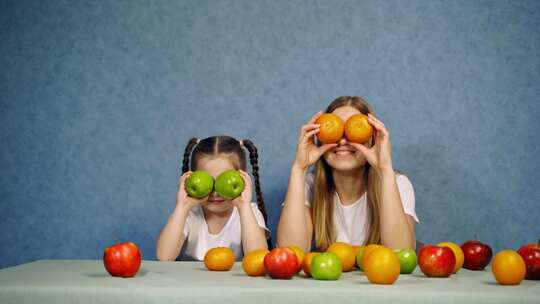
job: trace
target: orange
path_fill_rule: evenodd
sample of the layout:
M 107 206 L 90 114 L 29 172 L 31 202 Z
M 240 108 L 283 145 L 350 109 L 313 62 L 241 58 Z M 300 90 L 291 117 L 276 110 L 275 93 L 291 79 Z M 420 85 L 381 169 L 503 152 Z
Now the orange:
M 453 273 L 457 273 L 461 268 L 463 264 L 464 260 L 464 254 L 460 246 L 452 242 L 442 242 L 437 244 L 437 246 L 447 247 L 451 249 L 452 250 L 454 254 L 456 259 L 456 263 L 454 268 Z
M 364 264 L 364 269 L 367 277 L 370 283 L 377 284 L 392 284 L 396 281 L 400 274 L 400 263 L 394 251 L 388 248 L 384 247 L 376 248 L 370 252 L 368 259 Z
M 364 271 L 365 271 L 365 267 L 364 266 L 369 256 L 372 251 L 378 248 L 385 248 L 381 245 L 375 244 L 370 244 L 364 247 L 363 253 L 360 260 L 359 268 Z
M 373 127 L 369 122 L 367 116 L 363 114 L 355 114 L 349 118 L 346 122 L 344 127 L 344 131 L 346 136 L 349 141 L 362 144 L 368 141 L 371 137 L 373 133 Z
M 248 254 L 243 257 L 242 262 L 242 267 L 245 273 L 250 276 L 261 276 L 265 275 L 264 258 L 269 251 L 270 250 L 264 249 L 258 249 L 248 253 Z
M 318 138 L 321 143 L 325 144 L 338 142 L 343 136 L 344 128 L 344 124 L 341 118 L 335 114 L 331 113 L 325 113 L 318 118 L 315 123 L 316 124 L 320 125 L 319 132 L 317 135 Z
M 298 263 L 301 264 L 303 260 L 305 255 L 304 251 L 297 246 L 293 245 L 294 246 L 288 246 L 288 248 L 292 249 L 295 253 L 296 256 L 298 260 Z
M 233 252 L 230 248 L 226 247 L 217 247 L 211 249 L 206 252 L 204 259 L 204 264 L 208 270 L 217 271 L 226 271 L 231 269 L 234 264 L 235 256 Z
M 320 254 L 320 252 L 310 252 L 306 254 L 301 265 L 302 269 L 306 275 L 306 276 L 311 277 L 310 268 L 311 262 L 314 257 Z
M 359 255 L 361 251 L 364 251 L 364 246 L 351 245 L 353 246 L 354 256 L 356 260 L 354 263 L 354 264 L 358 269 L 358 253 Z
M 516 252 L 512 250 L 504 250 L 497 253 L 494 258 L 492 264 L 492 272 L 497 282 L 502 285 L 517 285 L 521 283 L 525 276 L 526 272 L 526 266 L 524 261 L 522 257 Z
M 326 252 L 330 252 L 336 254 L 340 259 L 342 263 L 342 272 L 348 272 L 353 268 L 355 264 L 355 256 L 353 248 L 351 245 L 343 242 L 337 242 L 329 246 Z

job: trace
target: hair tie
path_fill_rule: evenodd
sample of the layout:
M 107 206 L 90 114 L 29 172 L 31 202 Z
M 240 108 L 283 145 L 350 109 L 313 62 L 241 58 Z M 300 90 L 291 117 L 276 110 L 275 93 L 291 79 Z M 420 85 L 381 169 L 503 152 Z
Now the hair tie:
M 199 144 L 201 140 L 198 138 L 196 140 L 196 144 Z
M 242 146 L 244 146 L 244 141 L 242 140 L 239 141 L 240 146 L 244 147 Z

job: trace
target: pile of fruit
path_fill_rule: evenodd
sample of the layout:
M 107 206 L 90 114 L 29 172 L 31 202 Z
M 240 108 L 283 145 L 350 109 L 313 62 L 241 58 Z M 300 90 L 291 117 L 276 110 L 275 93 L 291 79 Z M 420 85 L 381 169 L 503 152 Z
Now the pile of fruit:
M 297 246 L 275 248 L 271 250 L 261 249 L 253 251 L 244 256 L 242 263 L 243 270 L 249 276 L 268 276 L 274 279 L 290 279 L 302 270 L 305 277 L 321 280 L 338 280 L 344 272 L 352 271 L 356 268 L 364 272 L 369 282 L 375 284 L 394 284 L 400 275 L 411 274 L 418 265 L 426 277 L 447 277 L 457 274 L 462 267 L 469 270 L 482 271 L 492 261 L 492 251 L 489 245 L 476 241 L 468 241 L 460 246 L 451 242 L 443 242 L 436 245 L 425 245 L 419 250 L 418 257 L 414 250 L 410 249 L 393 250 L 381 245 L 372 244 L 365 246 L 354 246 L 346 243 L 338 242 L 333 244 L 324 252 L 313 252 L 305 253 Z M 512 250 L 502 250 L 495 255 L 492 262 L 492 272 L 497 282 L 502 285 L 518 285 L 525 278 L 531 280 L 540 280 L 540 241 L 539 244 L 529 244 L 521 247 L 517 252 Z M 228 271 L 234 266 L 234 254 L 231 249 L 223 247 L 210 249 L 205 256 L 204 262 L 207 269 L 214 271 Z

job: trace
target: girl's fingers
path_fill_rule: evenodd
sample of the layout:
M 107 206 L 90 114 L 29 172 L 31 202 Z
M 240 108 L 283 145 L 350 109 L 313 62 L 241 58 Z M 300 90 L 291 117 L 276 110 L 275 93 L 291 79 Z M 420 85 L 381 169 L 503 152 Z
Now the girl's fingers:
M 182 184 L 183 184 L 188 177 L 192 174 L 192 171 L 188 171 L 183 174 L 181 176 L 179 180 L 179 183 Z
M 246 185 L 246 187 L 251 185 L 252 179 L 251 181 L 251 176 L 246 172 L 242 170 L 239 170 L 240 173 L 243 178 Z
M 363 154 L 366 155 L 368 153 L 370 148 L 368 148 L 362 144 L 356 143 L 352 143 L 351 141 L 350 145 L 352 146 Z

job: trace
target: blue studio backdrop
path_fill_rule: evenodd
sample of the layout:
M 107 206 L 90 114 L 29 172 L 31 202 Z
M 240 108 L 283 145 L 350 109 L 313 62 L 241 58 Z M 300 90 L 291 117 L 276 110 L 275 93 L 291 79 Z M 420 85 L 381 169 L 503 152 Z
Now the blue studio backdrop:
M 223 134 L 252 139 L 258 147 L 263 189 L 269 211 L 269 226 L 275 234 L 300 125 L 339 95 L 359 95 L 370 101 L 391 132 L 394 166 L 409 176 L 416 189 L 416 209 L 422 223 L 417 226 L 417 238 L 425 242 L 454 241 L 459 243 L 476 237 L 499 250 L 535 241 L 540 235 L 538 220 L 540 216 L 539 164 L 540 144 L 540 2 L 533 1 L 66 1 L 0 1 L 0 268 L 39 259 L 100 259 L 105 246 L 128 239 L 140 244 L 145 259 L 155 259 L 155 239 L 174 206 L 183 150 L 189 138 Z

